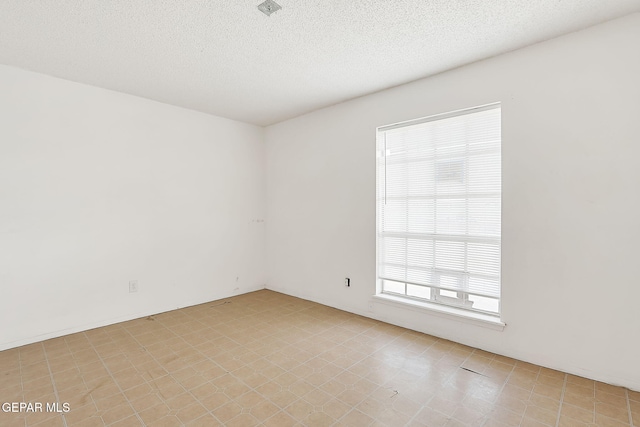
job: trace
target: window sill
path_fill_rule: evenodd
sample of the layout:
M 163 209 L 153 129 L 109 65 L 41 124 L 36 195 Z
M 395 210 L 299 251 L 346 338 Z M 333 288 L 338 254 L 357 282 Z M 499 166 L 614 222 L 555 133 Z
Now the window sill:
M 506 324 L 496 317 L 481 313 L 473 312 L 456 308 L 433 303 L 413 300 L 386 294 L 378 294 L 373 296 L 376 301 L 385 304 L 407 308 L 415 309 L 421 311 L 425 311 L 438 316 L 476 325 L 499 331 L 503 331 Z

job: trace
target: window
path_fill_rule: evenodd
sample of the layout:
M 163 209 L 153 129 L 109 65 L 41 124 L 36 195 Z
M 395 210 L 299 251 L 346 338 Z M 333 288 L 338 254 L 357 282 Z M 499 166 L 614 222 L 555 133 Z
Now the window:
M 457 307 L 498 316 L 500 311 L 501 197 L 501 108 L 499 103 L 483 106 L 381 127 L 377 131 L 377 276 L 381 293 Z

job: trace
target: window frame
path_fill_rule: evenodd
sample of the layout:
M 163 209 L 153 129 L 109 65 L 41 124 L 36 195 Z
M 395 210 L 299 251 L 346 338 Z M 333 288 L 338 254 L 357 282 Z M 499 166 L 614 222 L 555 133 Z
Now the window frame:
M 501 128 L 502 106 L 500 102 L 496 102 L 475 107 L 467 108 L 378 127 L 376 131 L 376 266 L 376 297 L 391 296 L 390 300 L 399 299 L 395 302 L 406 300 L 409 303 L 416 303 L 421 306 L 433 304 L 458 311 L 464 316 L 466 312 L 472 317 L 486 317 L 487 322 L 505 325 L 500 321 L 502 309 L 502 279 L 501 275 L 502 255 L 502 220 L 501 216 L 502 196 L 502 162 L 501 158 L 502 148 L 502 132 Z M 404 284 L 404 292 L 402 293 L 385 290 L 384 282 L 391 280 L 380 275 L 380 239 L 381 235 L 379 213 L 380 157 L 387 154 L 386 146 L 381 150 L 380 136 L 382 132 L 394 129 L 418 125 L 429 122 L 482 112 L 498 108 L 500 112 L 500 134 L 499 141 L 500 163 L 499 170 L 500 190 L 499 194 L 500 206 L 498 245 L 498 259 L 499 267 L 498 278 L 499 294 L 497 298 L 477 295 L 475 293 L 415 283 L 408 281 L 402 282 L 391 279 L 399 284 Z M 470 297 L 477 297 L 497 299 L 497 311 L 490 311 L 472 307 Z M 429 290 L 429 297 L 418 297 L 407 294 L 408 285 L 420 286 Z M 440 175 L 438 159 L 434 159 L 432 164 L 436 175 Z M 466 169 L 469 156 L 465 155 L 462 167 Z M 384 197 L 386 201 L 386 180 L 385 182 Z M 454 163 L 458 160 L 444 160 Z M 467 216 L 466 225 L 470 222 Z M 437 274 L 435 266 L 432 270 Z M 455 293 L 455 296 L 451 295 L 446 293 Z M 437 195 L 433 200 L 438 200 Z M 465 279 L 461 275 L 461 281 Z

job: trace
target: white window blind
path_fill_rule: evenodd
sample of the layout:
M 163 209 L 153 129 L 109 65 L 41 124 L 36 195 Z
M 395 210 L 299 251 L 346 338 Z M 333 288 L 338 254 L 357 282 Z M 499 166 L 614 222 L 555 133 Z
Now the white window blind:
M 403 295 L 495 314 L 499 313 L 501 232 L 501 112 L 500 103 L 377 128 L 377 269 L 383 292 Z

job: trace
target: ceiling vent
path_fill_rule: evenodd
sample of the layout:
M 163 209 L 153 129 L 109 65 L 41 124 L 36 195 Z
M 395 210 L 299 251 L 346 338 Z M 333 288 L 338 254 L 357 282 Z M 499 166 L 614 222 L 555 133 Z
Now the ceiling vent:
M 274 1 L 272 0 L 267 0 L 257 6 L 259 10 L 265 14 L 265 15 L 269 16 L 273 13 L 281 9 L 281 6 Z

